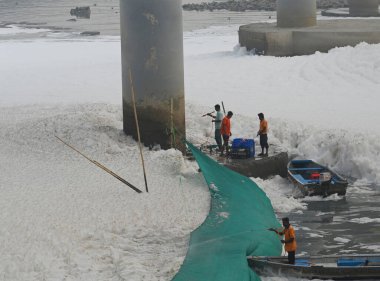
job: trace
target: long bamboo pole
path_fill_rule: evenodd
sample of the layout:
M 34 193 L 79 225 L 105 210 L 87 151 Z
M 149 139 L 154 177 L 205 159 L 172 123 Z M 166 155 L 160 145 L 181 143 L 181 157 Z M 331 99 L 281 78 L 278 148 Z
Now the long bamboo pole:
M 148 191 L 148 187 L 146 175 L 145 166 L 142 150 L 142 146 L 140 136 L 140 132 L 138 120 L 137 115 L 136 105 L 135 100 L 135 96 L 133 84 L 131 69 L 129 69 L 129 78 L 131 90 L 132 100 L 134 112 L 137 133 L 141 159 L 142 163 L 144 178 L 146 190 L 146 192 L 150 192 Z
M 91 159 L 72 146 L 67 143 L 57 136 L 55 136 L 55 137 L 67 146 L 78 153 L 89 161 L 91 162 L 111 175 L 116 178 L 120 181 L 128 186 L 138 193 L 142 193 L 142 191 L 122 178 L 118 175 L 103 165 L 96 161 Z

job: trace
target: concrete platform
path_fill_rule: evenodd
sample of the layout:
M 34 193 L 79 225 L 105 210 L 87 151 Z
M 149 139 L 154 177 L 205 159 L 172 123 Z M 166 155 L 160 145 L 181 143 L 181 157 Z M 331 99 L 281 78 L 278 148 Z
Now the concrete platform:
M 287 173 L 288 155 L 286 152 L 281 152 L 273 155 L 270 154 L 268 157 L 258 157 L 246 159 L 232 159 L 228 158 L 223 161 L 220 161 L 223 165 L 232 170 L 244 175 L 248 177 L 260 177 L 258 178 L 266 179 L 272 176 L 279 175 L 284 178 L 287 177 Z
M 228 157 L 223 157 L 219 156 L 219 153 L 214 150 L 202 149 L 201 150 L 220 164 L 224 165 L 226 167 L 243 175 L 250 177 L 258 177 L 264 179 L 266 179 L 272 176 L 279 175 L 282 177 L 287 177 L 287 165 L 289 161 L 288 154 L 283 148 L 277 147 L 273 145 L 270 145 L 269 150 L 269 157 L 259 157 L 257 156 L 246 159 L 236 159 Z M 255 150 L 257 153 L 261 151 L 260 147 L 256 146 Z
M 256 23 L 240 26 L 239 31 L 239 41 L 240 45 L 245 47 L 249 50 L 255 49 L 255 51 L 265 55 L 276 56 L 284 56 L 307 55 L 315 53 L 316 51 L 325 52 L 335 47 L 354 46 L 361 42 L 374 43 L 380 43 L 380 19 L 375 18 L 371 19 L 361 19 L 348 19 L 324 20 L 318 21 L 317 25 L 312 27 L 292 28 L 281 28 L 277 27 L 276 23 Z

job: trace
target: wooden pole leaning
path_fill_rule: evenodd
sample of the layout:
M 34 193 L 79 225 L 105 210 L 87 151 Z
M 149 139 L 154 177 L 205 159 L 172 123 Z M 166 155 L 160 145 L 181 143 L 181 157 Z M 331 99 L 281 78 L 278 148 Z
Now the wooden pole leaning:
M 135 96 L 133 84 L 131 69 L 129 69 L 129 78 L 131 90 L 132 100 L 136 125 L 137 134 L 140 153 L 142 163 L 144 178 L 146 190 L 146 192 L 149 192 L 148 189 L 146 174 L 144 160 L 142 150 L 142 146 L 141 142 L 139 125 L 137 115 L 136 105 L 135 100 Z
M 175 148 L 176 150 L 176 146 L 175 131 L 174 125 L 173 110 L 173 98 L 171 98 L 170 101 L 170 121 L 171 141 L 171 148 Z
M 103 165 L 96 161 L 91 159 L 72 146 L 67 143 L 57 136 L 54 136 L 64 144 L 91 162 L 120 181 L 138 193 L 142 193 L 142 191 L 115 173 Z

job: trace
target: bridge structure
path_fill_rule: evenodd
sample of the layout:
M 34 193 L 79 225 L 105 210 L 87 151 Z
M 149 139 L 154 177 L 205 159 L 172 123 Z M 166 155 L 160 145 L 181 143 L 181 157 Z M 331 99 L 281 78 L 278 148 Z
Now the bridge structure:
M 286 56 L 305 55 L 312 54 L 316 52 L 327 52 L 334 47 L 354 46 L 361 42 L 374 43 L 380 43 L 380 20 L 371 16 L 378 14 L 378 8 L 379 4 L 378 0 L 349 0 L 349 9 L 352 14 L 371 17 L 371 18 L 340 19 L 322 20 L 317 21 L 317 17 L 316 0 L 277 0 L 277 22 L 273 23 L 253 23 L 241 26 L 239 29 L 239 43 L 248 49 L 260 54 L 276 56 Z

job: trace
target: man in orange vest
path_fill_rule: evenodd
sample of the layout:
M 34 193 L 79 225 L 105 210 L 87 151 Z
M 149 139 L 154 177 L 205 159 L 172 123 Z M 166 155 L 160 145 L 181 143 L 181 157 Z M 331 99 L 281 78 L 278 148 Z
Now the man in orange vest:
M 288 254 L 288 260 L 289 264 L 295 264 L 295 254 L 297 247 L 295 233 L 294 228 L 290 225 L 289 220 L 290 219 L 286 217 L 282 219 L 282 223 L 284 227 L 283 230 L 279 231 L 273 228 L 268 229 L 268 230 L 273 231 L 280 235 L 284 235 L 284 239 L 280 241 L 285 245 L 285 250 Z
M 267 120 L 264 119 L 264 115 L 263 113 L 259 113 L 258 115 L 260 122 L 260 128 L 258 132 L 257 131 L 257 136 L 260 136 L 260 144 L 262 151 L 258 156 L 268 156 L 268 147 L 269 149 L 268 140 L 268 135 L 267 137 L 268 131 L 268 124 Z M 266 150 L 265 155 L 264 152 L 264 147 Z
M 219 155 L 223 156 L 224 148 L 226 149 L 226 155 L 230 154 L 229 153 L 229 149 L 228 145 L 229 139 L 232 134 L 231 131 L 231 127 L 230 120 L 232 117 L 234 112 L 228 111 L 227 116 L 224 117 L 221 126 L 221 133 L 223 140 L 223 144 L 221 152 L 221 154 Z

